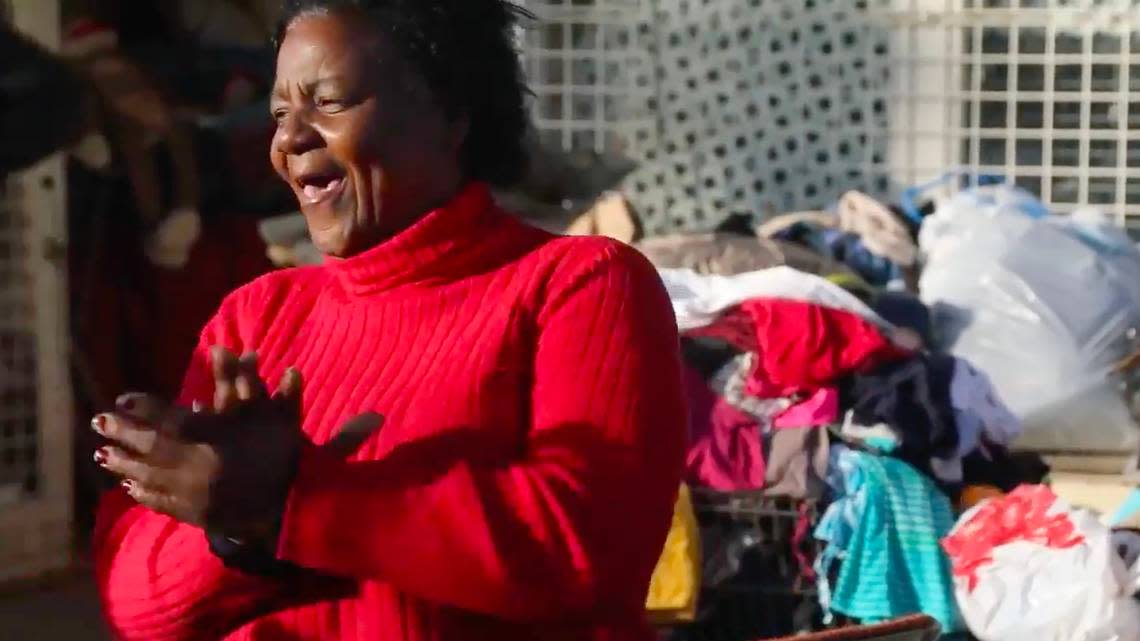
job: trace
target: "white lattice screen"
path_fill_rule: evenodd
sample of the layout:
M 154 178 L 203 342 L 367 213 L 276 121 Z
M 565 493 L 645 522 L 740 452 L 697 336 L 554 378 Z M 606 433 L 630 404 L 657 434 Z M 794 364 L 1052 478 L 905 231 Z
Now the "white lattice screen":
M 843 190 L 855 187 L 885 197 L 954 168 L 1009 177 L 1063 211 L 1094 203 L 1124 221 L 1140 217 L 1140 0 L 529 0 L 525 5 L 539 16 L 539 24 L 525 34 L 524 58 L 535 95 L 534 115 L 545 140 L 565 148 L 623 153 L 642 163 L 624 187 L 652 231 L 707 228 L 732 211 L 759 213 L 826 206 Z
M 65 233 L 65 207 L 62 160 L 55 157 L 13 177 L 0 187 L 0 581 L 30 577 L 68 565 L 71 557 L 71 400 L 67 360 L 68 331 L 66 299 L 65 263 L 57 260 Z M 58 3 L 44 0 L 18 0 L 10 5 L 10 18 L 18 28 L 51 46 L 58 45 Z

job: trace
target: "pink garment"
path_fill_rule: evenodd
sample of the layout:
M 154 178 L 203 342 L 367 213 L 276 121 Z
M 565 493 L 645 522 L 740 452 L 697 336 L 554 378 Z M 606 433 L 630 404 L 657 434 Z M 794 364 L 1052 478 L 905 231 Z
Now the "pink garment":
M 833 424 L 838 421 L 839 413 L 839 394 L 837 388 L 827 387 L 818 390 L 807 399 L 789 408 L 775 417 L 772 425 L 776 428 L 795 428 L 820 426 Z
M 722 491 L 731 491 L 760 489 L 764 487 L 766 468 L 759 427 L 756 421 L 715 394 L 699 374 L 686 366 L 684 379 L 690 407 L 690 444 L 686 460 L 686 481 L 692 485 Z

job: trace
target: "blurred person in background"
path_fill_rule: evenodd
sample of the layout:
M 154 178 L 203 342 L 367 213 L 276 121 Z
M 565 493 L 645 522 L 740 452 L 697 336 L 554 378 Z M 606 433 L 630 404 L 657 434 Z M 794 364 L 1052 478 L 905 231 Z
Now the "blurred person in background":
M 12 172 L 24 169 L 51 154 L 69 147 L 81 137 L 86 126 L 84 105 L 87 95 L 77 74 L 64 62 L 0 20 L 0 132 L 0 180 Z
M 129 393 L 91 423 L 107 444 L 95 452 L 95 460 L 123 482 L 101 502 L 94 537 L 95 568 L 107 620 L 116 636 L 129 640 L 223 639 L 244 640 L 654 639 L 643 614 L 647 585 L 667 531 L 680 478 L 686 428 L 676 325 L 669 301 L 653 267 L 632 249 L 608 239 L 557 237 L 524 225 L 495 206 L 488 185 L 510 185 L 524 172 L 525 90 L 513 39 L 521 10 L 505 0 L 289 0 L 277 36 L 277 73 L 270 107 L 277 126 L 269 159 L 298 199 L 314 244 L 328 257 L 324 265 L 274 272 L 231 293 L 204 330 L 175 403 Z

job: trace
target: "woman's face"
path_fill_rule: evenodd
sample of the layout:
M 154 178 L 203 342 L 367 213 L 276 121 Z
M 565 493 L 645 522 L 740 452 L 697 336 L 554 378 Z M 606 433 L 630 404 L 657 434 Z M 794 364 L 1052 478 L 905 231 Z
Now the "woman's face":
M 271 108 L 277 127 L 271 147 L 271 160 L 276 171 L 293 189 L 316 247 L 325 254 L 345 258 L 370 248 L 411 225 L 425 213 L 446 203 L 463 184 L 459 153 L 465 131 L 463 120 L 450 121 L 436 105 L 423 79 L 409 69 L 388 40 L 379 34 L 365 15 L 331 12 L 302 15 L 291 23 L 280 46 Z

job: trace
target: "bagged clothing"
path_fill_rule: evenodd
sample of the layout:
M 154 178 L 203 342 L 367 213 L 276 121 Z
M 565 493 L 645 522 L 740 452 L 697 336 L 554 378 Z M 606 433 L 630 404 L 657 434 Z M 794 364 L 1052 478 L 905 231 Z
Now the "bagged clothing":
M 1118 391 L 1112 372 L 1114 364 L 1133 350 L 1132 331 L 1140 326 L 1140 251 L 1107 220 L 1084 212 L 1074 218 L 1042 215 L 1043 204 L 1017 188 L 1005 186 L 977 188 L 958 193 L 927 218 L 920 234 L 920 245 L 927 261 L 919 286 L 923 301 L 931 307 L 937 332 L 948 350 L 986 372 L 1004 401 L 1026 426 L 1017 443 L 1023 449 L 1131 453 L 1140 441 L 1133 417 Z
M 662 553 L 652 574 L 646 605 L 650 620 L 658 625 L 692 621 L 695 617 L 701 584 L 701 551 L 700 532 L 688 487 L 682 484 L 677 498 L 671 525 Z
M 938 545 L 955 524 L 949 499 L 927 478 L 902 460 L 861 452 L 838 444 L 831 448 L 831 463 L 827 482 L 835 498 L 816 527 L 815 536 L 827 545 L 815 564 L 820 581 L 820 601 L 826 612 L 843 614 L 870 624 L 895 617 L 920 612 L 935 618 L 947 633 L 961 629 L 955 601 L 949 560 Z
M 1140 641 L 1140 603 L 1132 597 L 1140 587 L 1140 567 L 1126 565 L 1114 546 L 1111 532 L 1089 512 L 1073 509 L 1044 486 L 1023 486 L 1005 497 L 984 502 L 964 514 L 943 544 L 952 561 L 956 599 L 969 629 L 981 641 Z
M 672 302 L 679 328 L 684 331 L 707 326 L 713 323 L 721 313 L 748 300 L 760 298 L 782 299 L 809 302 L 825 307 L 848 311 L 882 328 L 889 329 L 889 325 L 860 300 L 840 287 L 823 278 L 787 267 L 776 267 L 769 269 L 744 273 L 731 276 L 703 275 L 691 270 L 662 268 L 658 270 Z

